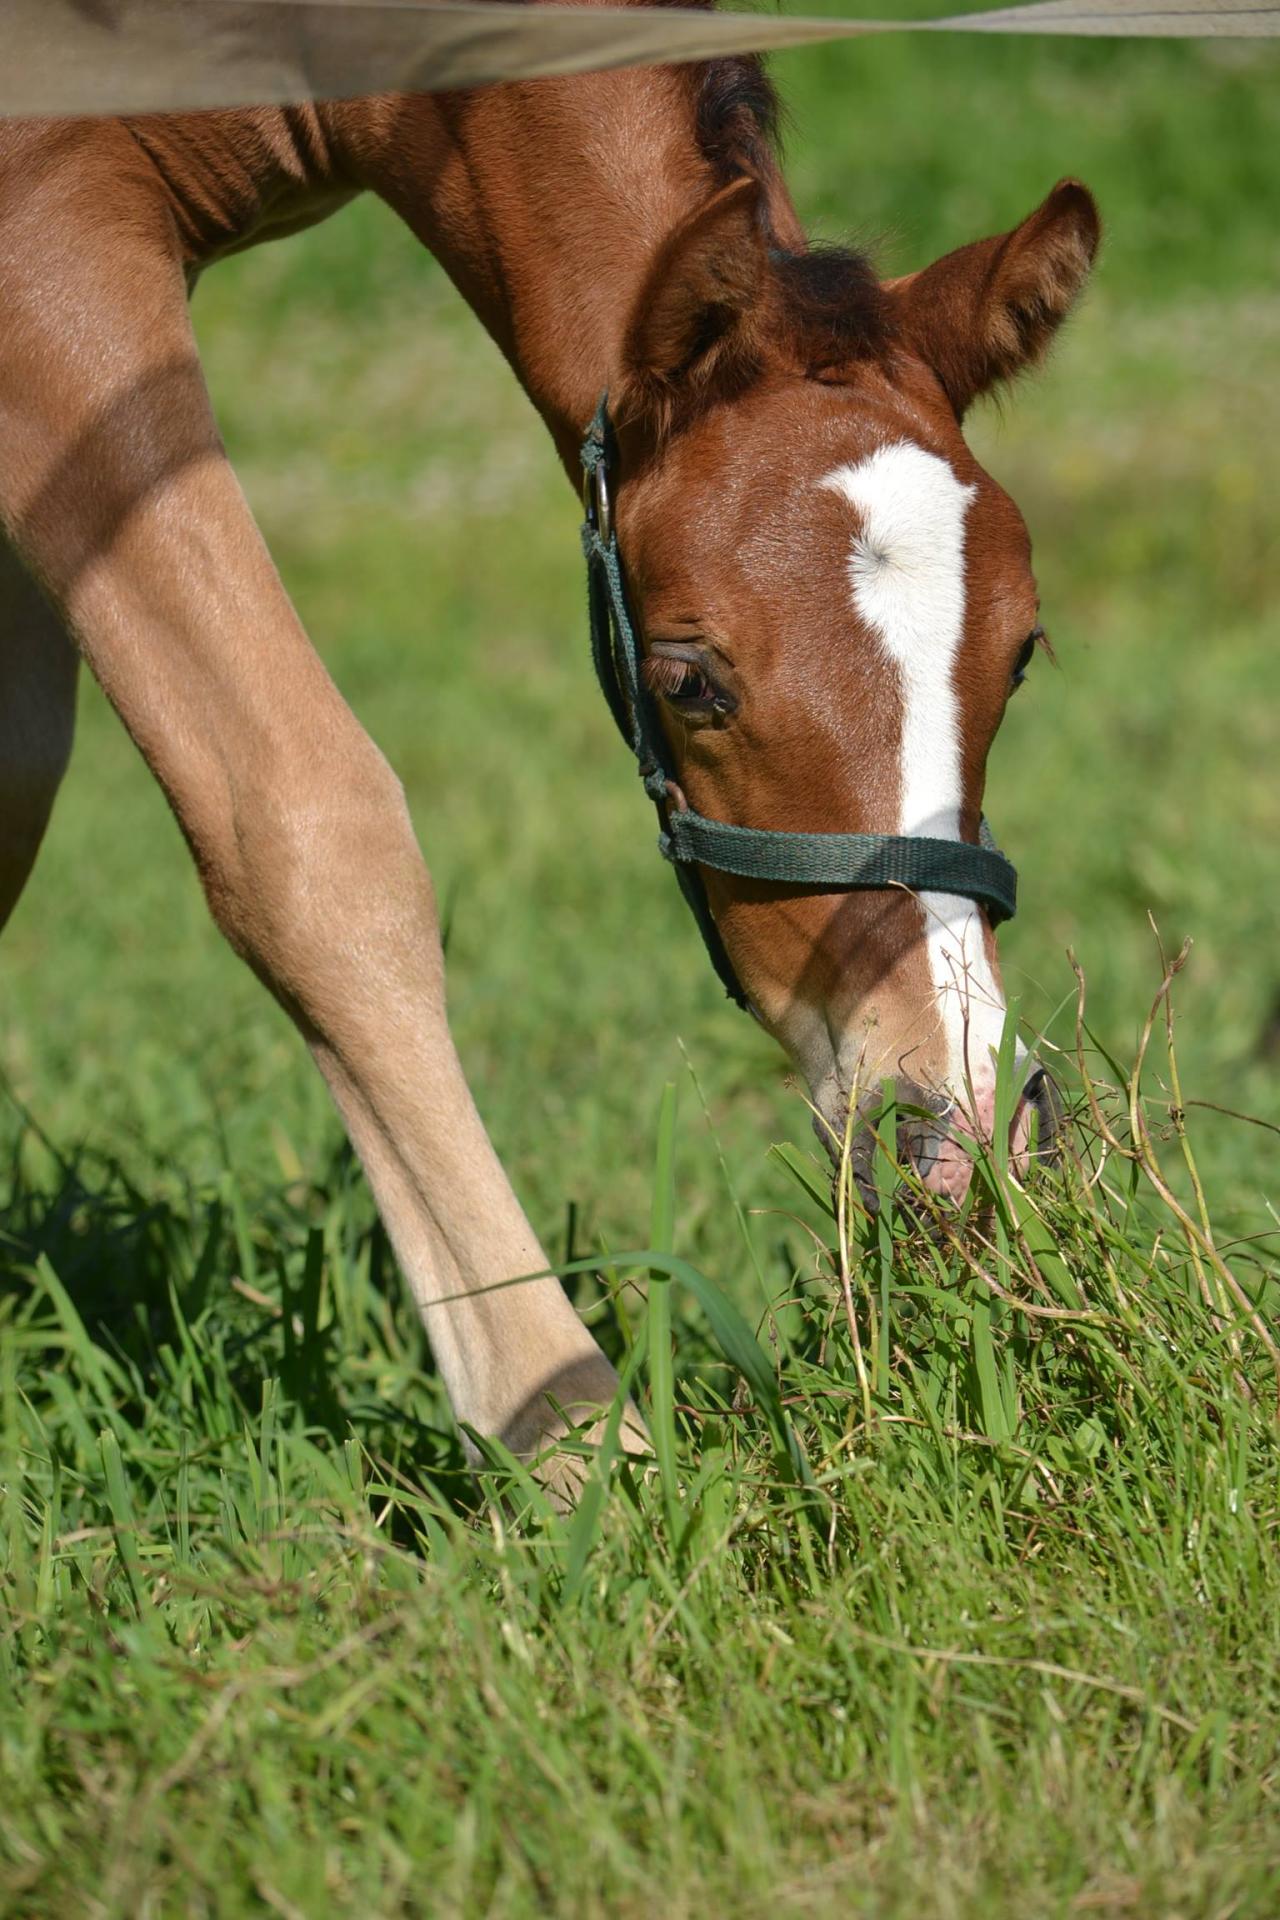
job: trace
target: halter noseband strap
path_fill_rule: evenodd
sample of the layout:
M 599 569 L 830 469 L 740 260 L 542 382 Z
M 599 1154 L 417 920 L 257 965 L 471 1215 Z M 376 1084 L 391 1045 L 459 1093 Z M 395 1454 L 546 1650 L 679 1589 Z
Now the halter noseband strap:
M 996 847 L 985 819 L 981 822 L 981 844 L 919 836 L 763 830 L 709 819 L 688 808 L 671 769 L 658 706 L 641 679 L 639 646 L 625 591 L 610 491 L 612 443 L 606 396 L 602 396 L 582 447 L 585 517 L 581 538 L 587 562 L 590 632 L 594 666 L 614 720 L 634 754 L 646 789 L 657 808 L 660 822 L 659 851 L 670 861 L 725 991 L 745 1010 L 749 1004 L 715 925 L 699 867 L 706 867 L 741 876 L 822 891 L 898 888 L 960 895 L 984 905 L 994 925 L 1013 916 L 1016 909 L 1016 871 Z

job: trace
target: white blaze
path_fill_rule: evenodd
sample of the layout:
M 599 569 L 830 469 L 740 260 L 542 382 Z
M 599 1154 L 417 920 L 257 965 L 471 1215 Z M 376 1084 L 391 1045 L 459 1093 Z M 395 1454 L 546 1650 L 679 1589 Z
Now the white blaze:
M 822 482 L 848 499 L 861 519 L 847 566 L 856 610 L 899 669 L 903 712 L 898 833 L 958 840 L 963 796 L 958 703 L 953 676 L 965 618 L 965 517 L 975 489 L 960 482 L 946 461 L 913 444 L 901 442 L 880 449 L 863 462 L 838 469 Z M 981 914 L 973 902 L 949 893 L 925 892 L 918 895 L 925 915 L 930 973 L 946 1036 L 948 1091 L 961 1098 L 970 1079 L 977 1094 L 988 1093 L 993 1082 L 992 1050 L 998 1047 L 1004 1019 L 1004 1002 L 987 963 Z

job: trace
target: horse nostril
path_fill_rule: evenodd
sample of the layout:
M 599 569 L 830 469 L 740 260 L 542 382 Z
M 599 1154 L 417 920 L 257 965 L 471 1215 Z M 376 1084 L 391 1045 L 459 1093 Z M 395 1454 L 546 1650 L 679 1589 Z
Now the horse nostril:
M 1058 1160 L 1065 1117 L 1065 1104 L 1056 1083 L 1043 1066 L 1036 1066 L 1024 1083 L 1022 1101 L 1037 1118 L 1037 1139 L 1032 1157 L 1041 1164 L 1053 1164 Z

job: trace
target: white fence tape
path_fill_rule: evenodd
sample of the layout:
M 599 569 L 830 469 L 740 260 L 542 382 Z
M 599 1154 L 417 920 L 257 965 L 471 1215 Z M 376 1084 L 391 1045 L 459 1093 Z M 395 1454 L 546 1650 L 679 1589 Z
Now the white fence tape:
M 291 102 L 403 90 L 438 91 L 499 81 L 782 48 L 891 32 L 1034 34 L 1159 37 L 1274 37 L 1280 34 L 1280 7 L 1168 0 L 1160 7 L 1138 0 L 1057 0 L 928 20 L 881 21 L 660 8 L 504 4 L 501 0 L 446 4 L 438 0 L 0 0 L 0 115 L 103 114 Z

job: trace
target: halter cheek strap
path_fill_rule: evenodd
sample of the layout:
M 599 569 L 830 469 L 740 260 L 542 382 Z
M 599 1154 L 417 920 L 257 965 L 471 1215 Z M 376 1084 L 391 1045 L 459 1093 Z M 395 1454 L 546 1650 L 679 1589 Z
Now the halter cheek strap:
M 984 905 L 994 926 L 1016 911 L 1016 871 L 998 850 L 985 820 L 980 823 L 981 844 L 916 836 L 763 830 L 709 819 L 688 808 L 672 771 L 658 705 L 641 680 L 639 646 L 626 594 L 612 509 L 610 483 L 612 444 L 606 396 L 602 396 L 582 449 L 585 515 L 581 538 L 587 563 L 590 633 L 594 666 L 614 720 L 635 756 L 645 789 L 654 801 L 660 819 L 659 851 L 671 862 L 716 971 L 729 996 L 744 1010 L 749 1004 L 713 919 L 700 867 L 816 891 L 899 889 L 956 894 Z

